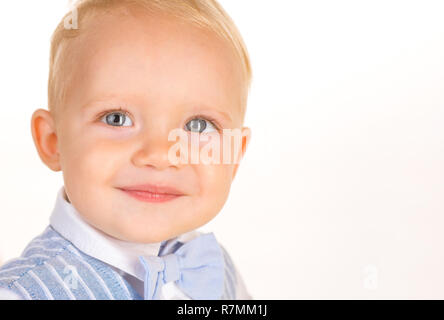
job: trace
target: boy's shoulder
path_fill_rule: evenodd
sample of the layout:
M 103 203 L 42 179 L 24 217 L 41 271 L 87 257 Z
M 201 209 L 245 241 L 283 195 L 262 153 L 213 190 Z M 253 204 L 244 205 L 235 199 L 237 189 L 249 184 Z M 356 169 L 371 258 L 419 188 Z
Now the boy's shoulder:
M 120 275 L 105 263 L 88 255 L 81 251 L 49 225 L 42 234 L 32 240 L 23 251 L 20 257 L 11 260 L 0 267 L 0 298 L 11 299 L 40 300 L 52 299 L 57 300 L 104 300 L 113 299 L 125 300 L 138 298 L 137 294 Z
M 41 285 L 41 276 L 45 273 L 49 272 L 54 274 L 57 273 L 56 269 L 63 265 L 68 265 L 64 258 L 66 258 L 66 254 L 72 255 L 74 249 L 71 243 L 58 233 L 49 225 L 40 235 L 31 240 L 24 249 L 19 257 L 10 260 L 0 266 L 0 289 L 2 289 L 2 295 L 8 292 L 13 296 L 15 294 L 25 299 L 32 299 L 27 290 L 23 290 L 21 283 Z

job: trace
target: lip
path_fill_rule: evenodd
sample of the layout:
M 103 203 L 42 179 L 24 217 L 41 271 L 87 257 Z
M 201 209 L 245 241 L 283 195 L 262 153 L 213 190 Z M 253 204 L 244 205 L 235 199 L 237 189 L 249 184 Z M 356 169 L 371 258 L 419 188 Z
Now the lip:
M 172 187 L 167 186 L 163 186 L 148 184 L 144 184 L 142 185 L 128 186 L 120 188 L 119 189 L 127 194 L 132 197 L 140 201 L 146 202 L 150 202 L 154 203 L 170 201 L 184 195 L 182 192 Z

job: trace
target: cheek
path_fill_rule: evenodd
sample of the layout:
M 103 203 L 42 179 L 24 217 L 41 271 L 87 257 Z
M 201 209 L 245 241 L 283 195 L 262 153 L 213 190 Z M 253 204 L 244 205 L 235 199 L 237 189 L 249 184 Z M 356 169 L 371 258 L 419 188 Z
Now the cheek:
M 228 196 L 232 180 L 231 179 L 233 169 L 233 165 L 205 165 L 201 164 L 196 168 L 197 174 L 199 178 L 200 190 L 200 197 L 202 201 L 209 202 L 215 202 L 219 204 L 223 204 Z
M 121 163 L 119 156 L 126 155 L 125 151 L 108 142 L 80 135 L 64 144 L 66 147 L 61 154 L 63 173 L 73 182 L 77 182 L 85 185 L 106 182 L 118 168 Z
M 225 164 L 226 166 L 234 164 L 238 161 L 242 147 L 242 136 L 241 131 L 233 130 L 232 132 L 227 134 L 216 132 L 207 134 L 200 142 L 200 154 L 202 163 L 217 164 Z M 224 168 L 228 171 L 233 169 L 233 167 L 229 168 Z
M 231 184 L 230 173 L 230 166 L 224 165 L 199 165 L 196 169 L 199 178 L 200 192 L 197 198 L 194 199 L 193 212 L 192 216 L 189 217 L 188 220 L 198 222 L 199 226 L 213 219 L 222 209 L 228 197 Z

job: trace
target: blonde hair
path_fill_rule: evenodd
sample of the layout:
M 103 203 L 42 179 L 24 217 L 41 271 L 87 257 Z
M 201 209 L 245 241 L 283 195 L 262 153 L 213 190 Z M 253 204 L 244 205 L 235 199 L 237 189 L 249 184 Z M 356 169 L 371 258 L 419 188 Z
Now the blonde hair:
M 53 34 L 51 39 L 50 62 L 48 85 L 48 107 L 50 112 L 54 115 L 59 112 L 57 111 L 59 104 L 63 104 L 66 96 L 70 73 L 66 70 L 67 68 L 66 64 L 70 59 L 70 51 L 68 48 L 72 39 L 77 37 L 81 32 L 81 28 L 66 28 L 66 21 L 71 17 L 75 8 L 76 16 L 78 18 L 77 25 L 80 26 L 89 17 L 99 12 L 109 12 L 111 8 L 120 7 L 124 7 L 124 5 L 139 5 L 151 11 L 158 10 L 172 14 L 181 19 L 192 23 L 203 28 L 214 31 L 217 35 L 221 36 L 231 44 L 240 60 L 243 70 L 246 83 L 247 95 L 250 88 L 252 77 L 252 72 L 249 55 L 245 44 L 239 31 L 231 18 L 216 0 L 78 0 L 74 5 L 73 10 L 67 13 L 58 25 Z M 241 106 L 244 111 L 246 106 Z M 246 105 L 246 96 L 244 102 Z

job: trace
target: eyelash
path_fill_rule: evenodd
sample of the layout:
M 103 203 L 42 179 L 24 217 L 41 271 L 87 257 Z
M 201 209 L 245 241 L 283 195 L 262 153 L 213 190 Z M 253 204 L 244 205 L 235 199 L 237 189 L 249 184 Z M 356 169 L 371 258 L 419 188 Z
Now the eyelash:
M 129 113 L 125 110 L 121 108 L 117 108 L 119 109 L 114 109 L 106 110 L 100 113 L 97 117 L 99 119 L 103 118 L 102 117 L 111 113 L 115 113 L 119 112 L 125 114 L 125 116 L 129 116 Z
M 220 131 L 222 127 L 221 126 L 217 120 L 209 116 L 200 114 L 197 114 L 188 119 L 186 123 L 187 123 L 192 120 L 198 118 L 204 119 L 208 121 L 215 127 L 217 131 Z M 130 117 L 130 116 L 129 112 L 120 107 L 116 109 L 107 110 L 103 112 L 99 113 L 98 120 L 102 119 L 105 115 L 107 115 L 111 113 L 121 113 L 128 117 Z

